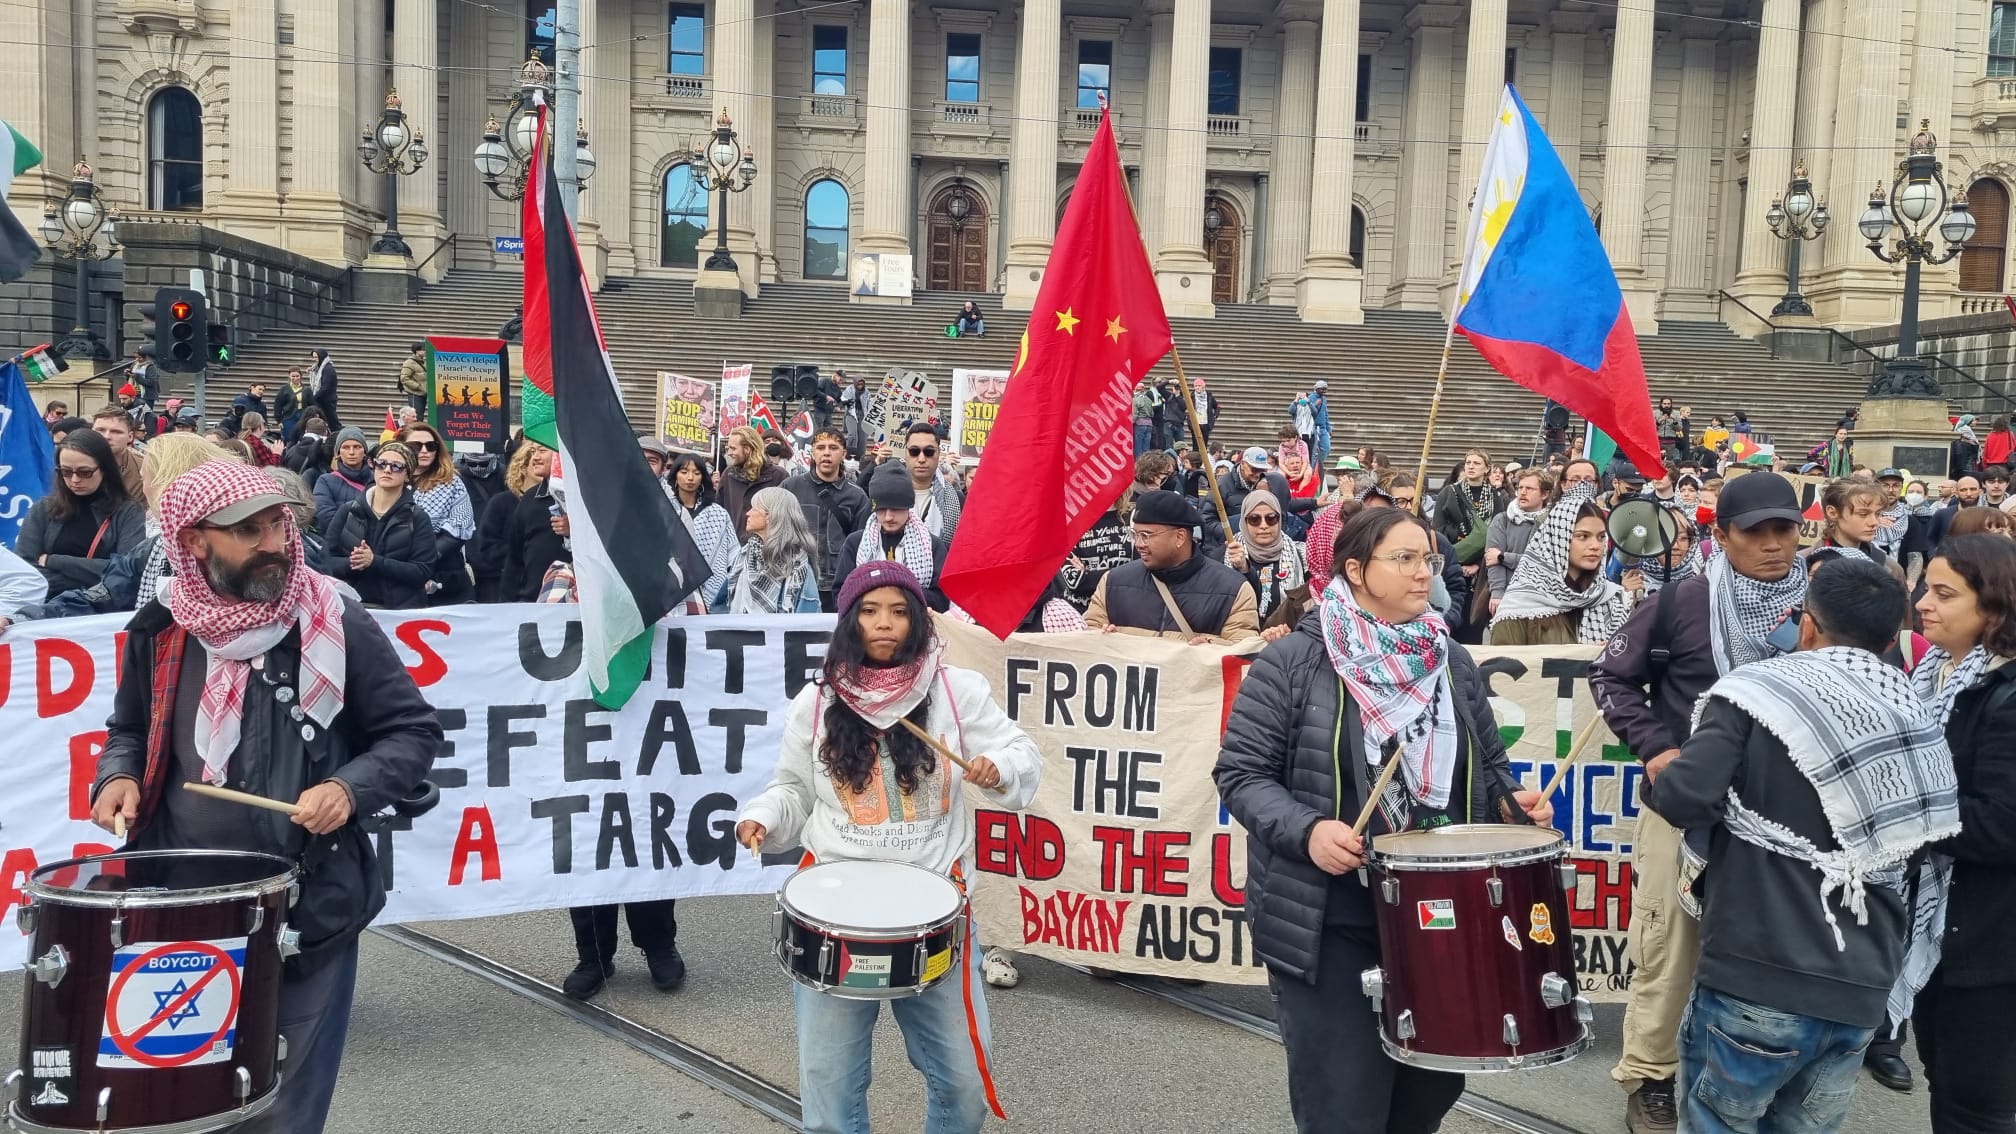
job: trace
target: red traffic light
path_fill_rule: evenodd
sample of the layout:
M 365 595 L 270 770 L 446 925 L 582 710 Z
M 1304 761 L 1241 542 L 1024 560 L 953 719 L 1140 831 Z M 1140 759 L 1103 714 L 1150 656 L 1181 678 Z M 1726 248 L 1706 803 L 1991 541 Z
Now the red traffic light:
M 185 301 L 176 301 L 169 306 L 171 315 L 174 319 L 181 320 L 189 318 L 192 310 L 192 305 Z

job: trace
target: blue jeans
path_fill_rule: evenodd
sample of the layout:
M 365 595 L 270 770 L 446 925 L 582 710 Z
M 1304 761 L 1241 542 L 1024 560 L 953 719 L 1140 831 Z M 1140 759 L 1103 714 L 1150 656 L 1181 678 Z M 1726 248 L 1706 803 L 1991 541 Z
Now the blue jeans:
M 281 1068 L 283 1079 L 274 1105 L 260 1116 L 228 1128 L 225 1134 L 320 1134 L 324 1127 L 341 1064 L 358 970 L 359 946 L 354 940 L 337 955 L 322 962 L 314 972 L 303 978 L 283 974 L 279 1018 L 280 1032 L 287 1042 L 287 1058 Z
M 1680 1134 L 1821 1134 L 1839 1130 L 1846 1120 L 1864 1056 L 1876 1029 L 1852 1027 L 1813 1017 L 1790 1014 L 1725 995 L 1697 984 L 1681 1021 L 1680 1070 L 1676 1091 Z
M 871 1076 L 872 1036 L 882 1002 L 842 999 L 798 985 L 794 990 L 799 1049 L 802 1120 L 805 1134 L 870 1134 L 867 1094 Z M 922 1122 L 923 1134 L 974 1134 L 990 1111 L 969 1034 L 960 978 L 955 974 L 922 995 L 888 1002 L 902 1033 L 910 1062 L 927 1081 L 927 1110 Z M 968 938 L 965 961 L 970 971 L 975 1016 L 982 1041 L 991 1053 L 989 1020 L 979 968 L 985 947 Z
M 1137 421 L 1133 423 L 1134 446 L 1134 455 L 1138 457 L 1153 448 L 1154 436 L 1154 427 L 1152 422 L 1146 421 Z

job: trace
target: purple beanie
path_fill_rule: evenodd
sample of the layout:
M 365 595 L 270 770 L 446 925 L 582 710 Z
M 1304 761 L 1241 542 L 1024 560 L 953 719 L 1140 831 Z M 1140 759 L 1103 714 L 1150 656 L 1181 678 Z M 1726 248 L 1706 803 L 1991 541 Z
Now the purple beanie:
M 837 610 L 843 614 L 851 609 L 866 592 L 884 587 L 895 587 L 904 591 L 914 602 L 917 612 L 929 609 L 922 585 L 908 567 L 896 560 L 879 559 L 862 564 L 851 571 L 844 580 L 837 594 Z

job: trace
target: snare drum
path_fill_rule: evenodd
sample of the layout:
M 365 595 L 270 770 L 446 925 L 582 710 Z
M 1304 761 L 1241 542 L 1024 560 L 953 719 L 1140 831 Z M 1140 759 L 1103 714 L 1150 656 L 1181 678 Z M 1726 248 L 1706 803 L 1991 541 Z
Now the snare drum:
M 919 995 L 956 972 L 964 952 L 966 899 L 954 882 L 930 870 L 903 863 L 867 861 L 831 861 L 807 867 L 790 876 L 778 894 L 774 923 L 776 957 L 788 974 L 799 983 L 820 992 L 847 999 L 883 1000 Z
M 123 1134 L 201 1134 L 238 1124 L 272 1106 L 285 1054 L 278 1023 L 282 962 L 293 937 L 283 931 L 296 869 L 284 859 L 257 853 L 187 850 L 118 853 L 54 863 L 32 873 L 17 918 L 32 940 L 19 1065 L 6 1077 L 8 1125 L 30 1134 L 115 1130 Z
M 1577 877 L 1564 837 L 1550 827 L 1511 825 L 1455 825 L 1376 837 L 1370 858 L 1382 964 L 1361 974 L 1363 989 L 1379 1016 L 1384 1050 L 1394 1059 L 1412 1065 L 1464 1073 L 1518 1070 L 1564 1063 L 1589 1047 L 1590 1005 L 1578 992 L 1568 916 Z

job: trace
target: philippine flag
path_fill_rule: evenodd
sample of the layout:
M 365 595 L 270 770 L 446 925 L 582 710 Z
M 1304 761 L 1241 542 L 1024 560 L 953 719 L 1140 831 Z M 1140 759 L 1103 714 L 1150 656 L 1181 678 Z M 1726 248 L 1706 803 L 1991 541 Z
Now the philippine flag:
M 1488 145 L 1470 217 L 1453 325 L 1493 367 L 1512 380 L 1569 408 L 1615 439 L 1620 451 L 1649 477 L 1664 471 L 1644 368 L 1622 292 L 1590 218 L 1544 131 L 1513 88 L 1507 85 Z

